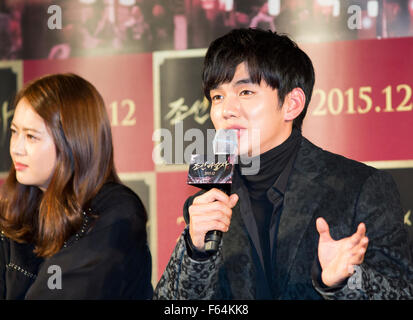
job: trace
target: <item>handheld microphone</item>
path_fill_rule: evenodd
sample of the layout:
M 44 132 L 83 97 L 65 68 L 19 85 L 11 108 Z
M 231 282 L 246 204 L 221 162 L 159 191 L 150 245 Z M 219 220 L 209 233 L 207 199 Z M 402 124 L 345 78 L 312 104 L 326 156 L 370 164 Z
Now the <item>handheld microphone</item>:
M 213 141 L 213 155 L 208 155 L 206 162 L 204 156 L 200 155 L 192 155 L 188 175 L 187 183 L 205 190 L 209 190 L 213 188 L 217 188 L 229 195 L 231 194 L 231 188 L 233 173 L 233 169 L 238 149 L 238 139 L 237 130 L 231 129 L 218 129 Z M 205 239 L 205 251 L 212 253 L 216 252 L 222 237 L 222 232 L 217 230 L 212 230 L 207 232 Z

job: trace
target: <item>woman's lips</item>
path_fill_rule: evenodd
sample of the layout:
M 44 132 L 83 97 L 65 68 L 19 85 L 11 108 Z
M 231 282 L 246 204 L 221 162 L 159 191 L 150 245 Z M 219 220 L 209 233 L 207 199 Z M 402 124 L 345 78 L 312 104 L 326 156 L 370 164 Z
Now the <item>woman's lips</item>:
M 24 164 L 16 162 L 14 165 L 15 166 L 15 170 L 17 171 L 21 171 L 25 170 L 28 166 Z

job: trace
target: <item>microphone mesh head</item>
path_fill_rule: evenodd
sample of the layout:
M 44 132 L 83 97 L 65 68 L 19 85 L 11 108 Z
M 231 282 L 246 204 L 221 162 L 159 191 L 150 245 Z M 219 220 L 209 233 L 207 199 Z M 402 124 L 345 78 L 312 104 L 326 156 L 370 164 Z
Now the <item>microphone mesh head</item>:
M 214 154 L 227 154 L 233 155 L 237 153 L 238 145 L 238 130 L 234 129 L 218 129 L 216 132 L 213 142 L 213 148 Z

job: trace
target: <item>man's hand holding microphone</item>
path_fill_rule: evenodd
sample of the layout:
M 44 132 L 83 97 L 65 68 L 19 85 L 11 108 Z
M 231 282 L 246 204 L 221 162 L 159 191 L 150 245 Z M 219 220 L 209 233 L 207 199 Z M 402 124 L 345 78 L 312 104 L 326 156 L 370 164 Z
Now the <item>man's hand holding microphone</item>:
M 235 206 L 239 199 L 237 194 L 233 194 L 229 196 L 224 192 L 216 188 L 214 188 L 195 198 L 192 204 L 189 208 L 190 223 L 189 224 L 189 233 L 193 244 L 198 250 L 203 251 L 205 244 L 205 238 L 207 231 L 216 230 L 223 232 L 227 232 L 229 228 L 232 215 L 232 208 Z

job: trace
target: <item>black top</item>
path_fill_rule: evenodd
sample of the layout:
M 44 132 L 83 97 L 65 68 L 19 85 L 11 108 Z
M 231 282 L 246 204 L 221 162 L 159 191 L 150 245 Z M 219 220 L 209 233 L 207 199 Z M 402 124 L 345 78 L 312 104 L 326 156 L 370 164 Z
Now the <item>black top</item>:
M 256 268 L 265 271 L 257 278 L 257 296 L 261 299 L 273 298 L 274 293 L 271 292 L 272 284 L 274 280 L 272 271 L 275 267 L 275 248 L 279 222 L 283 207 L 284 194 L 297 152 L 301 142 L 301 135 L 300 131 L 294 128 L 288 139 L 278 146 L 266 152 L 259 155 L 260 165 L 258 174 L 252 175 L 242 175 L 242 181 L 244 184 L 250 200 L 252 212 L 257 227 L 260 246 L 256 246 L 257 252 L 261 259 L 255 259 Z M 242 167 L 241 161 L 239 166 Z M 264 265 L 259 262 L 262 261 Z
M 298 129 L 294 128 L 288 138 L 283 143 L 255 157 L 260 159 L 259 165 L 260 164 L 258 173 L 253 175 L 242 175 L 245 184 L 252 199 L 259 200 L 267 197 L 267 192 L 273 185 L 286 167 L 290 160 L 296 153 L 300 145 L 302 135 Z M 284 193 L 289 174 L 282 179 L 284 180 L 277 182 L 278 189 Z M 240 160 L 239 165 L 240 168 L 246 167 L 250 164 L 245 165 Z M 251 161 L 254 162 L 254 157 Z
M 36 257 L 33 252 L 33 244 L 20 244 L 2 235 L 0 243 L 0 298 L 5 299 L 151 299 L 153 291 L 151 283 L 151 255 L 147 244 L 146 225 L 147 218 L 145 209 L 139 197 L 131 190 L 123 185 L 111 182 L 105 184 L 91 202 L 90 208 L 84 212 L 84 222 L 81 230 L 67 241 L 62 249 L 52 257 L 45 259 Z M 58 279 L 61 271 L 61 281 Z

